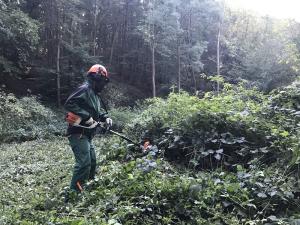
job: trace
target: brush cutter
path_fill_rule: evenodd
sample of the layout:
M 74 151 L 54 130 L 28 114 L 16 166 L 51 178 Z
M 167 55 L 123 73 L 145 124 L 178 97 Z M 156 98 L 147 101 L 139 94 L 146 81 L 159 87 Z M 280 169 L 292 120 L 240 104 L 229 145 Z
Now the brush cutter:
M 122 134 L 117 132 L 110 129 L 110 127 L 106 126 L 106 123 L 104 122 L 100 122 L 98 121 L 96 125 L 94 124 L 90 126 L 84 126 L 79 124 L 81 120 L 81 118 L 73 113 L 69 112 L 66 117 L 66 121 L 71 125 L 77 127 L 88 129 L 95 129 L 96 127 L 100 127 L 121 138 L 131 143 L 136 146 L 137 146 L 141 149 L 143 153 L 146 153 L 150 151 L 152 147 L 151 143 L 150 145 L 150 140 L 146 139 L 145 141 L 144 139 L 143 145 L 140 144 L 135 142 L 129 138 Z
M 152 145 L 150 145 L 150 141 L 146 139 L 143 144 L 143 145 L 138 143 L 134 141 L 122 134 L 110 129 L 103 124 L 105 123 L 100 122 L 99 121 L 97 126 L 98 126 L 104 129 L 114 135 L 118 136 L 123 139 L 138 147 L 142 150 L 143 153 L 147 152 L 151 149 Z M 91 127 L 79 125 L 73 124 L 73 126 L 74 126 L 87 129 L 93 129 L 96 127 Z
M 105 129 L 114 135 L 118 136 L 123 139 L 129 142 L 138 147 L 142 150 L 143 153 L 145 153 L 151 150 L 152 146 L 150 143 L 151 142 L 147 139 L 143 141 L 143 144 L 140 144 L 134 141 L 122 134 L 117 132 L 110 129 L 106 129 L 108 128 Z M 104 126 L 100 125 L 102 128 L 106 128 Z

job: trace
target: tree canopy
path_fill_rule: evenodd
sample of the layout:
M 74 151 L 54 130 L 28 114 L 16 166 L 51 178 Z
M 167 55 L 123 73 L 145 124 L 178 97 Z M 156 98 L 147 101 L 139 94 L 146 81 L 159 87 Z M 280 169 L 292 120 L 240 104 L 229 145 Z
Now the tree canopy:
M 260 16 L 244 11 L 235 11 L 215 0 L 170 0 L 166 1 L 156 0 L 124 0 L 120 1 L 100 0 L 61 0 L 45 1 L 22 0 L 18 1 L 0 1 L 0 30 L 1 34 L 0 79 L 10 89 L 22 93 L 29 88 L 53 101 L 65 98 L 72 88 L 83 80 L 85 71 L 94 63 L 101 63 L 108 67 L 111 77 L 118 82 L 129 84 L 141 89 L 149 96 L 154 95 L 162 96 L 168 93 L 172 86 L 194 93 L 213 89 L 208 79 L 218 74 L 228 81 L 233 83 L 239 80 L 247 80 L 251 86 L 256 86 L 265 91 L 291 83 L 299 74 L 299 23 L 291 20 L 281 20 Z

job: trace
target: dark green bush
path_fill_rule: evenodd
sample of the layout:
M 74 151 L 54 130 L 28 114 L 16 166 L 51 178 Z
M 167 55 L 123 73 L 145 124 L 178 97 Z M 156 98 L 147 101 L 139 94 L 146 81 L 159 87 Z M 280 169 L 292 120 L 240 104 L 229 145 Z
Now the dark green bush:
M 291 165 L 300 163 L 300 144 L 299 140 L 300 132 L 300 82 L 296 80 L 293 84 L 280 90 L 276 90 L 271 93 L 271 103 L 269 109 L 268 118 L 274 122 L 272 123 L 280 124 L 282 129 L 279 131 L 281 136 L 286 138 L 280 141 L 285 143 L 283 144 L 291 150 L 293 154 L 293 158 L 291 164 Z M 274 130 L 278 133 L 278 131 Z M 284 130 L 284 132 L 281 131 Z
M 123 107 L 119 107 L 117 108 L 112 108 L 109 112 L 109 114 L 113 120 L 113 128 L 120 131 L 125 128 L 125 126 L 129 124 L 136 116 L 136 111 L 132 110 L 134 109 Z
M 212 93 L 208 93 L 201 99 L 183 92 L 179 94 L 171 93 L 167 99 L 155 99 L 149 100 L 144 104 L 148 104 L 148 108 L 141 113 L 133 122 L 126 127 L 127 132 L 136 136 L 146 136 L 151 138 L 164 152 L 166 157 L 192 167 L 203 168 L 215 168 L 221 166 L 232 170 L 235 164 L 242 164 L 247 166 L 252 159 L 260 158 L 262 163 L 269 164 L 274 162 L 282 158 L 290 163 L 293 152 L 292 147 L 298 143 L 295 139 L 295 132 L 291 126 L 286 126 L 288 122 L 291 118 L 281 113 L 279 117 L 271 116 L 274 114 L 272 107 L 272 99 L 256 90 L 251 90 L 245 89 L 241 86 L 234 87 L 230 85 L 225 85 L 225 91 L 217 96 Z M 280 113 L 277 109 L 276 113 Z
M 4 92 L 0 92 L 0 142 L 7 142 L 20 141 L 31 140 L 60 134 L 63 134 L 63 131 L 65 124 L 63 120 L 63 117 L 59 118 L 57 116 L 53 111 L 39 103 L 35 97 L 24 97 L 19 99 L 12 94 L 5 94 Z

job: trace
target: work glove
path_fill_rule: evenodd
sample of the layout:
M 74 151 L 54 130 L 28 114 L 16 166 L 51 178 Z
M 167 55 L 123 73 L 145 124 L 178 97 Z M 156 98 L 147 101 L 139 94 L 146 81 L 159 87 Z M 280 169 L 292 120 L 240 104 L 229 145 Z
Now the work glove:
M 94 120 L 91 116 L 85 123 L 85 124 L 89 125 L 89 126 L 93 124 Z
M 89 126 L 88 127 L 92 129 L 93 128 L 95 128 L 98 124 L 97 120 L 96 122 L 91 116 L 89 119 L 89 121 L 88 119 L 85 123 Z
M 109 116 L 105 113 L 106 114 L 102 114 L 99 116 L 99 120 L 101 123 L 102 127 L 106 129 L 107 130 L 109 130 L 112 125 L 112 119 L 108 117 Z
M 111 127 L 112 127 L 112 119 L 108 117 L 108 119 L 107 117 L 105 122 L 108 129 Z
M 88 127 L 92 129 L 98 126 L 100 124 L 96 121 L 94 121 L 92 125 L 91 125 Z

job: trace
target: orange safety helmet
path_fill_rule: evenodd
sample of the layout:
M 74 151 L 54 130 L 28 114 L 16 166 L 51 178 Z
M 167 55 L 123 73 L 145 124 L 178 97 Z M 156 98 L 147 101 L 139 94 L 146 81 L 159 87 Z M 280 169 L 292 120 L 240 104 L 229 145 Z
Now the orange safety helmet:
M 93 73 L 99 74 L 105 77 L 106 78 L 108 78 L 108 73 L 105 67 L 99 64 L 96 64 L 94 65 L 89 69 L 88 74 Z

